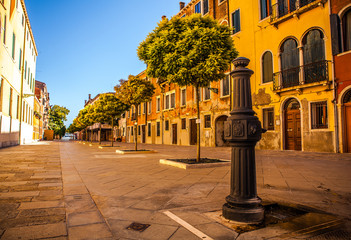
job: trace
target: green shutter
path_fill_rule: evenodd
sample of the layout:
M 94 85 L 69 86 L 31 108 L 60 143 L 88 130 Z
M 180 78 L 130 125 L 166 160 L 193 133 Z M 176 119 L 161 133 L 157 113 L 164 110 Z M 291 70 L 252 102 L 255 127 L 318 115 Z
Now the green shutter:
M 12 49 L 12 58 L 15 59 L 15 38 L 16 38 L 14 33 L 13 32 L 13 36 Z

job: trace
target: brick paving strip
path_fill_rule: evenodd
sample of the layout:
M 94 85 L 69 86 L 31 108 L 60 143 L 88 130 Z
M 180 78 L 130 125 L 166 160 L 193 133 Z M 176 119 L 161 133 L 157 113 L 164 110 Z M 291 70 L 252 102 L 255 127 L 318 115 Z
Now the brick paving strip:
M 0 239 L 40 239 L 44 238 L 67 239 L 66 218 L 62 188 L 61 163 L 58 144 L 54 144 L 50 148 L 39 146 L 41 145 L 25 146 L 20 146 L 4 149 L 0 149 Z

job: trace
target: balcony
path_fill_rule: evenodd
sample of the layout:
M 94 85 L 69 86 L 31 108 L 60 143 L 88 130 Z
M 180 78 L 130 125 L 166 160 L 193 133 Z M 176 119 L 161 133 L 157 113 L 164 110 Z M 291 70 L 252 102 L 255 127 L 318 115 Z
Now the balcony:
M 325 60 L 323 61 L 317 62 L 290 69 L 284 70 L 273 74 L 273 91 L 280 91 L 284 89 L 292 88 L 295 89 L 304 87 L 311 86 L 319 85 L 320 83 L 329 82 L 329 67 L 330 61 Z
M 328 1 L 326 0 L 278 0 L 277 3 L 273 4 L 270 10 L 270 23 L 276 27 L 281 23 L 291 18 L 295 17 L 299 17 L 299 15 L 310 10 L 319 6 L 323 6 L 324 8 L 324 4 Z

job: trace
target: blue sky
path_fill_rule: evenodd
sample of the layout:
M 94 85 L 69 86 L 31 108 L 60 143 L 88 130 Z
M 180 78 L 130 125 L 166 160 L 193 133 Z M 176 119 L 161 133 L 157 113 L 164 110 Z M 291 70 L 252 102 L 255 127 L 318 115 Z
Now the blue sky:
M 34 36 L 38 51 L 36 79 L 46 83 L 50 94 L 50 104 L 64 106 L 71 110 L 66 123 L 67 128 L 77 115 L 79 110 L 84 107 L 84 100 L 87 100 L 89 92 L 93 97 L 99 93 L 112 91 L 120 78 L 126 79 L 129 74 L 136 75 L 145 69 L 145 64 L 138 59 L 136 50 L 140 42 L 144 40 L 149 32 L 153 30 L 163 15 L 170 17 L 176 14 L 179 10 L 179 0 L 104 0 L 100 1 L 92 0 L 64 0 L 60 1 L 48 0 L 25 0 L 26 5 Z

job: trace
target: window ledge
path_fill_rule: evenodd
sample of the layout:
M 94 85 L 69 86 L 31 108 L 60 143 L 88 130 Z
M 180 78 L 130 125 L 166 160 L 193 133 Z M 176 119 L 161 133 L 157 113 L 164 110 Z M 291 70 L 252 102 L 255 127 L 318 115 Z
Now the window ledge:
M 273 91 L 277 94 L 279 94 L 283 92 L 293 91 L 297 91 L 298 93 L 302 93 L 303 89 L 306 88 L 318 86 L 326 86 L 327 89 L 330 90 L 330 86 L 332 82 L 328 80 L 324 80 L 324 81 L 312 83 L 305 84 L 291 87 L 281 89 Z
M 279 24 L 284 22 L 294 17 L 295 17 L 299 18 L 299 14 L 300 16 L 301 14 L 319 6 L 325 7 L 324 6 L 324 4 L 328 1 L 326 0 L 317 0 L 317 1 L 307 4 L 307 5 L 300 8 L 297 8 L 296 10 L 281 17 L 275 17 L 271 15 L 270 22 L 270 24 L 277 28 Z
M 224 95 L 226 96 L 221 96 L 220 99 L 225 99 L 230 97 L 230 95 Z
M 336 55 L 337 57 L 349 54 L 351 53 L 351 50 L 349 50 L 344 52 L 343 52 Z

